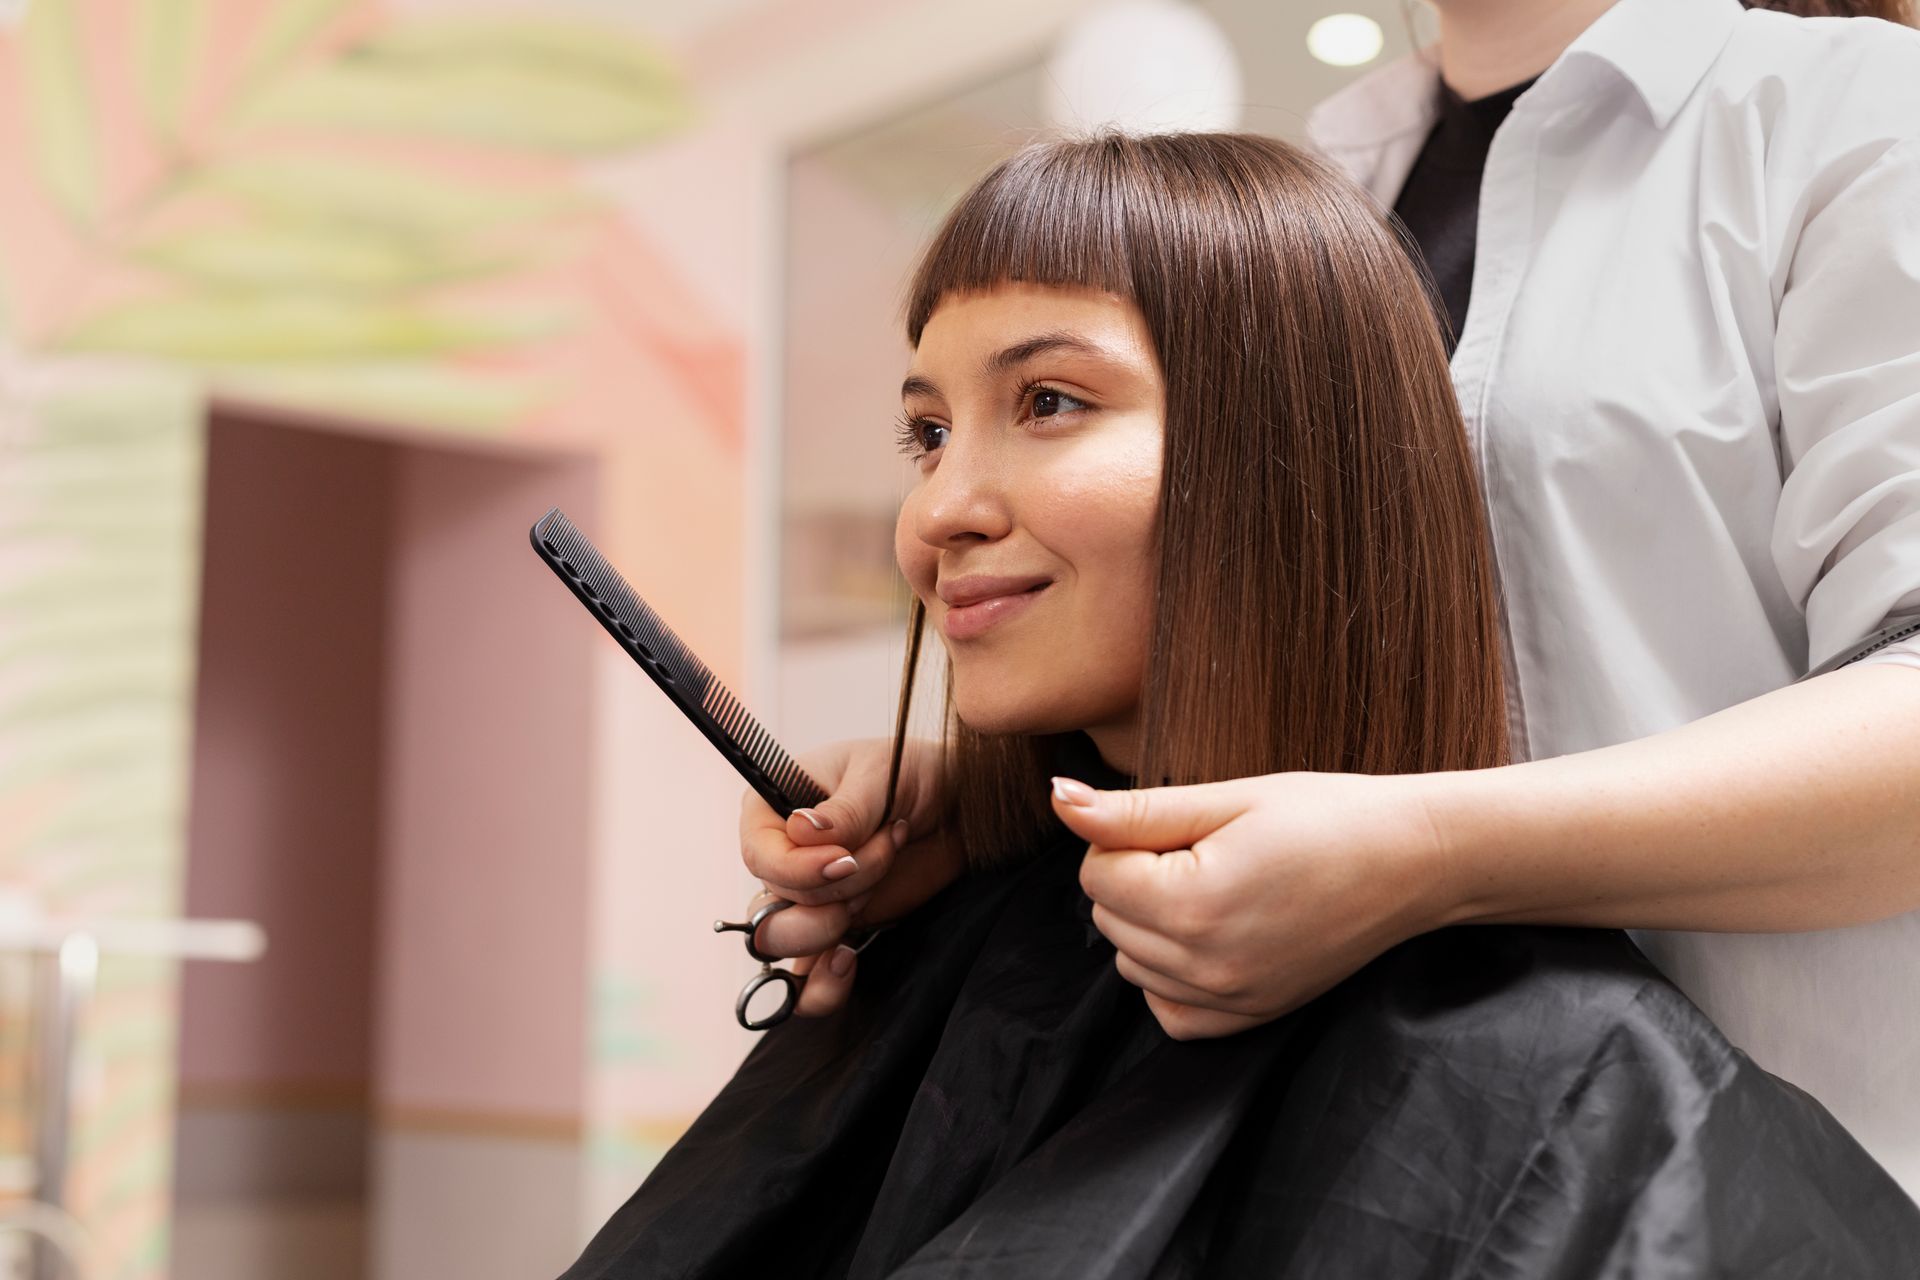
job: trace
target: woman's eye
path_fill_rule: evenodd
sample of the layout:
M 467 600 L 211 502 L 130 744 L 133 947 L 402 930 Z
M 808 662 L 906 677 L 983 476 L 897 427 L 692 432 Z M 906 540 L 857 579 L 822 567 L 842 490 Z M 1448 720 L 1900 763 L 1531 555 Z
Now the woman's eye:
M 1085 402 L 1065 392 L 1046 387 L 1036 387 L 1030 389 L 1034 417 L 1051 417 L 1089 407 Z
M 943 447 L 950 430 L 947 426 L 922 418 L 903 416 L 897 426 L 896 436 L 902 453 L 916 459 L 920 458 Z

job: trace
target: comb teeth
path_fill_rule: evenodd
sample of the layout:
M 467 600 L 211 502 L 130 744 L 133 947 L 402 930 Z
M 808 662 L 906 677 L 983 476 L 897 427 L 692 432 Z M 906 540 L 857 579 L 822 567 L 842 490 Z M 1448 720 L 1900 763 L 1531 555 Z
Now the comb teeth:
M 778 790 L 790 798 L 796 807 L 814 805 L 825 799 L 827 795 L 751 715 L 722 682 L 714 679 L 709 683 L 703 705 L 729 738 L 740 745 L 742 751 Z
M 556 510 L 542 536 L 543 544 L 561 559 L 560 567 L 582 585 L 611 629 L 639 652 L 639 657 L 697 701 L 714 680 L 711 672 L 563 515 Z
M 656 679 L 678 691 L 675 700 L 697 720 L 704 715 L 726 741 L 720 748 L 729 760 L 764 796 L 770 788 L 785 800 L 785 809 L 816 804 L 827 795 L 713 674 L 556 507 L 534 526 L 533 538 L 592 603 L 607 629 L 635 653 Z

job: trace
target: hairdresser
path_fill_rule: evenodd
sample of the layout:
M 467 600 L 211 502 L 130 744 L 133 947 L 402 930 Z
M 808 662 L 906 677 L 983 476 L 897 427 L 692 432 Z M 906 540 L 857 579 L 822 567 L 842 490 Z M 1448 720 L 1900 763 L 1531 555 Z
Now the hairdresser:
M 1431 269 L 1454 348 L 1452 370 L 1488 509 L 1504 608 L 1508 710 L 1516 764 L 1475 771 L 1376 776 L 1371 803 L 1333 802 L 1311 772 L 1115 793 L 1057 780 L 1054 811 L 1089 843 L 1081 878 L 1121 969 L 1173 1037 L 1223 1036 L 1291 1011 L 1404 939 L 1448 924 L 1526 922 L 1624 928 L 1760 1064 L 1816 1095 L 1916 1197 L 1920 1190 L 1920 626 L 1920 32 L 1871 17 L 1806 18 L 1721 0 L 1437 0 L 1438 45 L 1372 73 L 1319 107 L 1310 136 L 1404 222 Z M 938 844 L 939 764 L 928 743 L 910 743 L 902 772 L 903 822 L 881 827 L 888 743 L 844 743 L 805 758 L 833 797 L 784 823 L 750 792 L 741 815 L 744 860 L 770 890 L 804 905 L 769 919 L 761 944 L 812 969 L 800 1012 L 831 1012 L 855 979 L 845 928 L 898 916 L 959 874 L 959 854 Z M 1802 0 L 1773 8 L 1903 18 L 1899 4 Z

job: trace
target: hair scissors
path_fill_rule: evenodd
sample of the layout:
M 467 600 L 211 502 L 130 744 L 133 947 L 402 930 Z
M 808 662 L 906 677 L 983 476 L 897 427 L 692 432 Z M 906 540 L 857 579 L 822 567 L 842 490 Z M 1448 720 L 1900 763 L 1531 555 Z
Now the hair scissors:
M 752 912 L 745 922 L 714 921 L 714 932 L 736 931 L 743 933 L 746 948 L 750 956 L 761 965 L 760 971 L 743 986 L 736 1000 L 736 1017 L 742 1027 L 749 1030 L 764 1030 L 785 1021 L 792 1013 L 808 975 L 777 966 L 778 957 L 762 952 L 755 942 L 758 927 L 772 915 L 796 904 L 788 900 L 773 897 Z M 750 1017 L 749 1006 L 761 989 L 774 981 L 781 983 L 784 989 L 780 1005 L 764 1017 L 757 1019 Z M 885 927 L 881 926 L 867 931 L 850 949 L 856 954 L 864 950 Z

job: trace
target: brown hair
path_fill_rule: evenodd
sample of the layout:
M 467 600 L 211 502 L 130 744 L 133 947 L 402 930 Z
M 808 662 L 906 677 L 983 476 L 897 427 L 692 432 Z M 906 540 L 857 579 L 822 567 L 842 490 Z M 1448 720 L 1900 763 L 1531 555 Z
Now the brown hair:
M 1011 281 L 1106 290 L 1131 300 L 1143 313 L 1165 381 L 1165 437 L 1157 519 L 1157 587 L 1133 776 L 1143 785 L 1192 783 L 1290 770 L 1390 773 L 1490 767 L 1508 759 L 1497 610 L 1482 503 L 1430 298 L 1405 246 L 1357 187 L 1324 163 L 1283 142 L 1250 134 L 1103 135 L 1034 144 L 1001 163 L 960 199 L 927 249 L 909 288 L 905 328 L 914 347 L 942 298 Z M 1053 819 L 1046 803 L 1047 740 L 1023 735 L 986 736 L 957 722 L 949 679 L 944 720 L 950 832 L 977 863 L 1028 847 Z M 896 774 L 925 612 L 917 597 L 910 607 L 909 656 L 896 725 Z
M 1742 0 L 1744 7 L 1774 10 L 1804 17 L 1873 17 L 1905 25 L 1914 25 L 1912 0 Z

